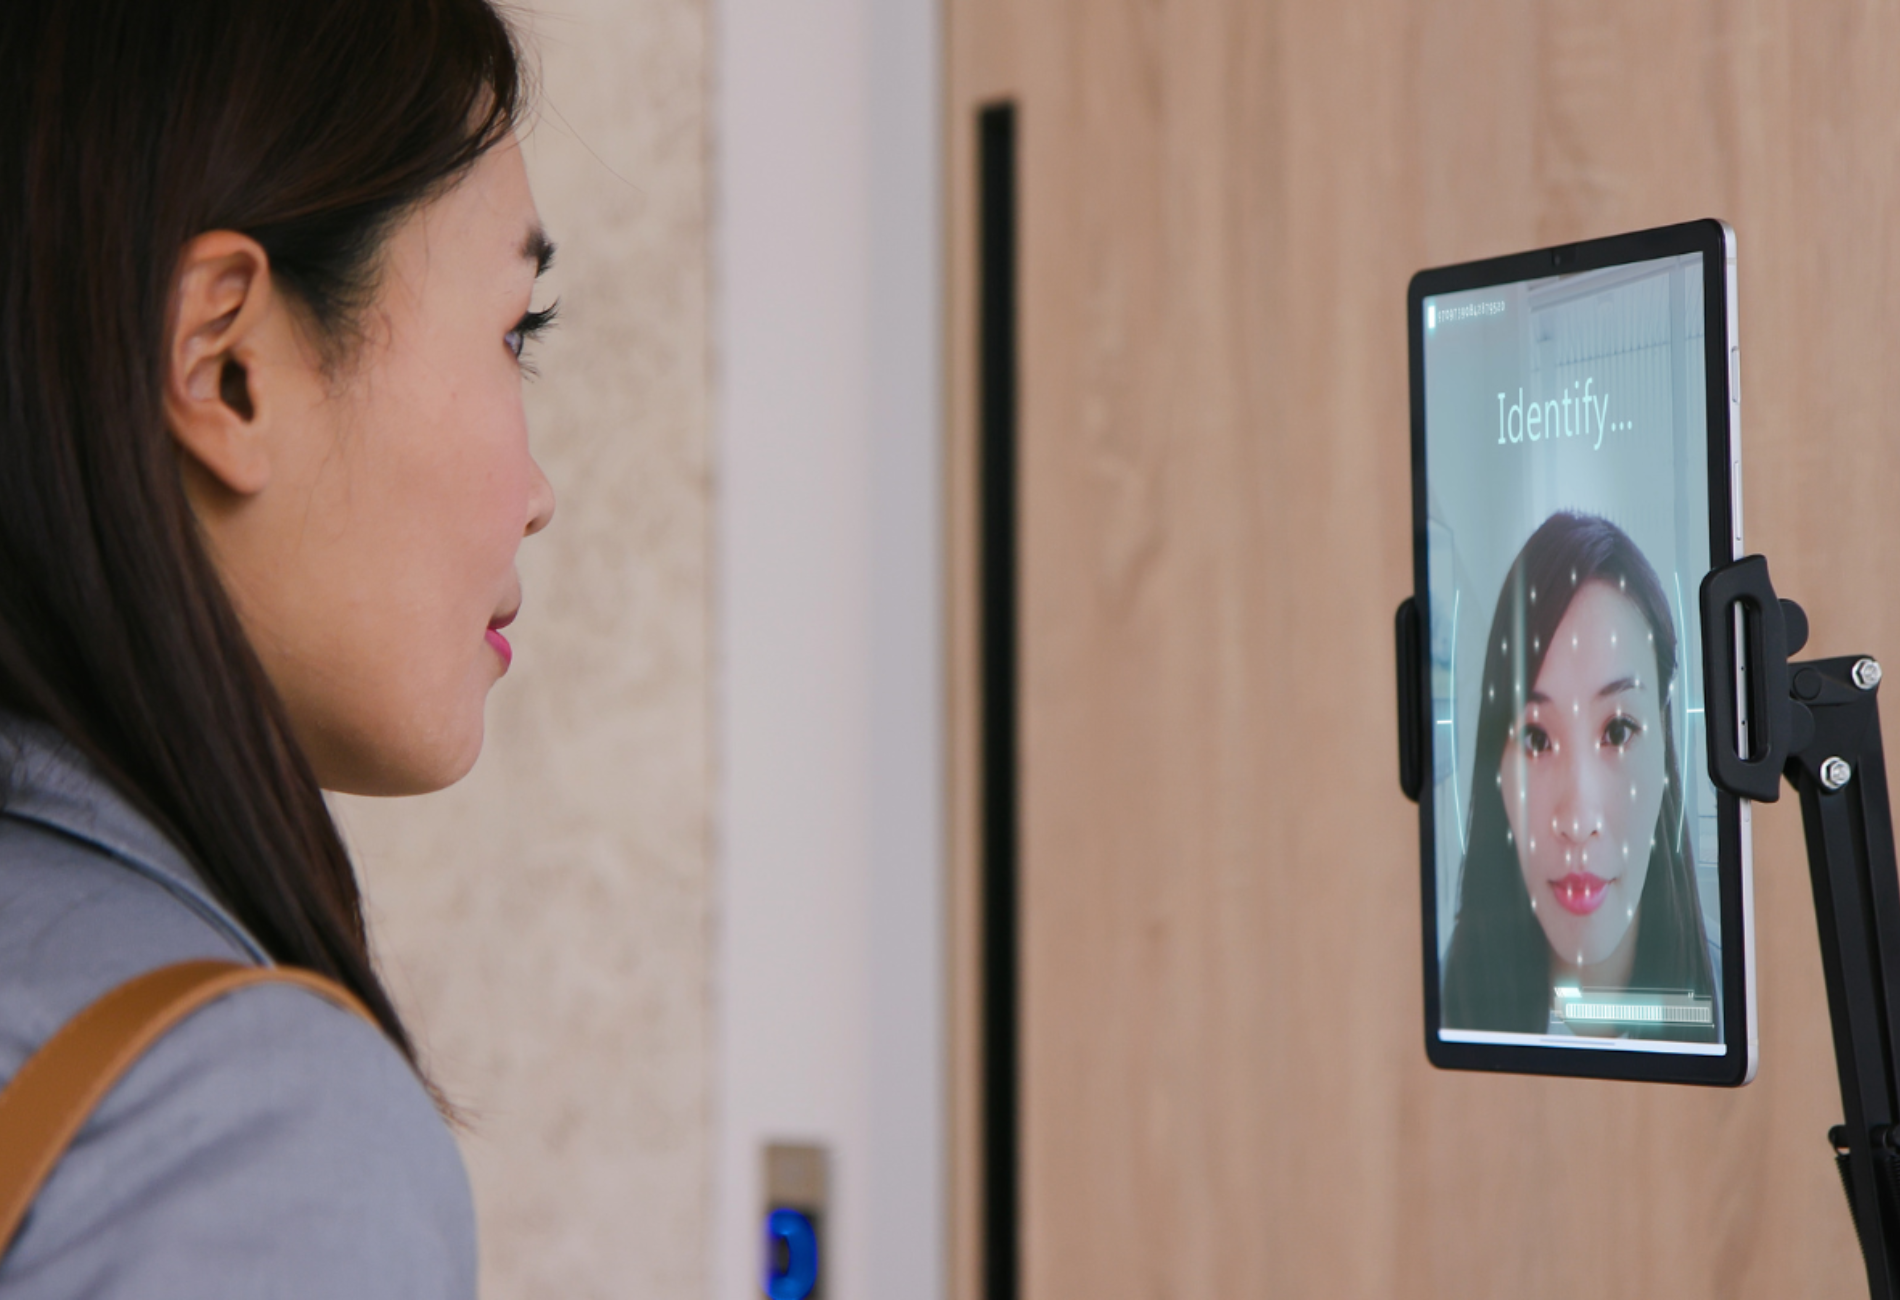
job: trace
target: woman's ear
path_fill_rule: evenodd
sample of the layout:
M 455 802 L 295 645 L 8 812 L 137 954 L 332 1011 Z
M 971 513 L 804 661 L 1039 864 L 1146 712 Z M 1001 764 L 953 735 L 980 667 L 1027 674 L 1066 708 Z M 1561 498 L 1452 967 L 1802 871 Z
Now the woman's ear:
M 237 232 L 215 230 L 189 242 L 182 255 L 167 339 L 164 405 L 168 427 L 180 449 L 226 491 L 247 497 L 262 491 L 270 479 L 272 452 L 268 369 L 276 361 L 272 326 L 281 326 L 281 303 L 274 300 L 268 256 L 257 242 Z

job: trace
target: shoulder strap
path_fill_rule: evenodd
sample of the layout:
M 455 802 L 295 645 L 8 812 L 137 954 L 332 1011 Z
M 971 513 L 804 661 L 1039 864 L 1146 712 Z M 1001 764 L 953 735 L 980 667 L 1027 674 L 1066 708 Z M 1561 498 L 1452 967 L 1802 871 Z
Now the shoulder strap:
M 364 1006 L 346 989 L 312 972 L 286 967 L 261 967 L 203 959 L 166 966 L 120 984 L 78 1013 L 30 1058 L 0 1094 L 0 1254 L 5 1251 L 46 1179 L 99 1102 L 160 1037 L 195 1011 L 227 994 L 258 983 L 284 983 L 301 986 L 376 1023 Z

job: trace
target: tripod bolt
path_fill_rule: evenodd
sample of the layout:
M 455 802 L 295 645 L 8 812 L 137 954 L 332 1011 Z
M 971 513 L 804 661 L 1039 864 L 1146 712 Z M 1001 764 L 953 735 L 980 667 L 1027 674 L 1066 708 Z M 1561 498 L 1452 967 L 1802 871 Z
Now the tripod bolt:
M 1870 657 L 1861 657 L 1853 666 L 1851 674 L 1854 685 L 1863 690 L 1871 690 L 1878 686 L 1882 678 L 1882 671 L 1878 661 Z
M 1822 762 L 1819 773 L 1820 782 L 1824 789 L 1833 792 L 1840 790 L 1849 782 L 1852 776 L 1852 768 L 1848 761 L 1837 756 L 1832 756 Z

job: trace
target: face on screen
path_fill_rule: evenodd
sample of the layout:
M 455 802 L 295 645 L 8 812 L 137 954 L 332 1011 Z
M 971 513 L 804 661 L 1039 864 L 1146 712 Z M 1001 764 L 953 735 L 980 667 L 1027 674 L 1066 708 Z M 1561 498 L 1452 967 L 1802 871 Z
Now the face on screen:
M 1510 836 L 1532 909 L 1553 956 L 1553 968 L 1573 972 L 1586 984 L 1607 985 L 1625 981 L 1666 782 L 1660 694 L 1653 635 L 1636 604 L 1607 581 L 1590 581 L 1577 591 L 1557 628 L 1522 711 L 1509 732 L 1499 775 Z

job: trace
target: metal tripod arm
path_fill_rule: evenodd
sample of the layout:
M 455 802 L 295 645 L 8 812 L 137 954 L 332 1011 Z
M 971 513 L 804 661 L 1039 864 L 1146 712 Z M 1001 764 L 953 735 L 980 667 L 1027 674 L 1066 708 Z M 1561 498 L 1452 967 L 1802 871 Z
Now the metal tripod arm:
M 1777 598 L 1763 558 L 1754 556 L 1712 569 L 1700 592 L 1711 779 L 1731 795 L 1766 802 L 1778 799 L 1780 775 L 1795 786 L 1801 803 L 1845 1122 L 1829 1131 L 1862 1251 L 1872 1300 L 1900 1300 L 1900 1061 L 1900 892 L 1877 697 L 1882 672 L 1876 661 L 1864 655 L 1790 663 L 1808 638 L 1808 619 L 1797 604 Z
M 1881 669 L 1871 657 L 1842 657 L 1791 664 L 1790 685 L 1797 731 L 1809 731 L 1802 714 L 1812 715 L 1812 729 L 1786 759 L 1785 772 L 1800 798 L 1845 1119 L 1831 1134 L 1875 1300 L 1900 1300 L 1900 1148 L 1894 1126 L 1900 1115 L 1900 1071 L 1896 1070 L 1895 1046 L 1900 1043 L 1900 889 L 1877 700 Z

